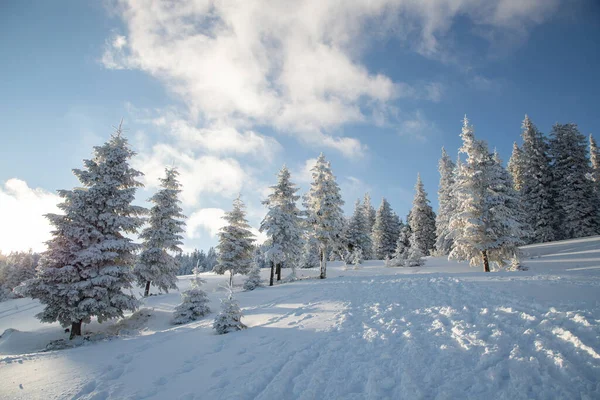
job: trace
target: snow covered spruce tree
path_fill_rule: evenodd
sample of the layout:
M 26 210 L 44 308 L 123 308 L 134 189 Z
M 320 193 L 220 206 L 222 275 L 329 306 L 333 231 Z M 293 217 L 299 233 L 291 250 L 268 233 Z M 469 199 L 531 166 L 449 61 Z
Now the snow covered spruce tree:
M 370 255 L 372 244 L 370 235 L 368 231 L 368 222 L 365 217 L 366 217 L 363 206 L 358 199 L 355 204 L 355 208 L 352 216 L 349 221 L 347 233 L 348 251 L 353 252 L 360 248 L 363 258 L 365 253 Z
M 62 190 L 58 192 L 63 201 L 58 206 L 65 214 L 51 214 L 45 215 L 54 227 L 53 236 L 38 265 L 36 277 L 25 282 L 20 289 L 21 293 L 39 300 L 46 308 L 36 316 L 43 322 L 58 322 L 64 326 L 71 325 L 70 338 L 81 336 L 82 323 L 89 323 L 94 316 L 99 322 L 123 316 L 124 310 L 134 310 L 138 303 L 133 294 L 126 293 L 123 289 L 130 289 L 133 278 L 131 269 L 135 261 L 135 252 L 138 247 L 124 233 L 134 234 L 142 224 L 143 207 L 132 206 L 136 189 L 143 185 L 136 179 L 143 174 L 130 167 L 129 160 L 135 154 L 129 147 L 120 125 L 107 143 L 94 148 L 94 158 L 84 161 L 84 169 L 74 169 L 73 172 L 81 183 L 81 187 L 70 190 Z
M 303 246 L 303 234 L 301 213 L 296 204 L 300 197 L 296 194 L 299 189 L 290 180 L 290 172 L 284 165 L 278 174 L 278 183 L 271 187 L 271 193 L 262 203 L 269 209 L 260 226 L 260 231 L 265 232 L 268 238 L 269 249 L 266 253 L 272 270 L 277 269 L 277 281 L 281 280 L 281 263 L 284 263 L 292 269 L 292 278 L 295 278 L 295 268 L 301 261 Z M 271 277 L 270 286 L 274 285 Z
M 304 235 L 304 240 L 303 255 L 301 264 L 302 268 L 318 268 L 320 265 L 320 251 L 319 242 L 316 238 L 313 232 L 306 231 Z
M 411 243 L 411 247 L 416 246 L 418 247 L 422 255 L 429 255 L 435 245 L 436 240 L 435 231 L 436 231 L 435 222 L 436 217 L 429 203 L 420 175 L 417 176 L 417 182 L 415 186 L 415 196 L 413 202 L 413 206 L 411 210 L 409 223 L 414 239 Z
M 400 234 L 396 243 L 396 247 L 393 255 L 388 265 L 396 267 L 405 266 L 409 255 L 411 234 L 410 228 L 408 224 L 405 224 L 402 228 Z
M 513 182 L 509 172 L 503 166 L 497 150 L 492 155 L 489 167 L 490 172 L 489 174 L 488 189 L 490 193 L 488 196 L 488 201 L 490 205 L 490 226 L 495 235 L 497 248 L 494 252 L 499 254 L 495 258 L 501 258 L 502 262 L 518 256 L 518 246 L 524 244 L 526 238 L 532 236 L 528 226 L 525 222 L 526 216 L 520 196 L 519 192 L 515 190 Z
M 242 314 L 241 310 L 237 301 L 234 297 L 232 288 L 230 285 L 228 297 L 221 300 L 221 310 L 213 322 L 213 328 L 216 330 L 217 334 L 224 334 L 245 329 L 248 327 L 241 322 Z
M 235 274 L 248 274 L 253 260 L 254 245 L 253 247 L 254 236 L 250 230 L 250 226 L 245 218 L 246 213 L 244 204 L 239 195 L 233 202 L 233 209 L 225 214 L 223 217 L 227 223 L 219 232 L 219 242 L 217 246 L 218 254 L 217 263 L 213 269 L 216 274 L 223 274 L 228 271 L 230 275 L 229 285 L 233 288 L 233 278 Z
M 416 267 L 424 265 L 424 255 L 425 255 L 422 251 L 418 241 L 417 237 L 413 232 L 409 240 L 409 246 L 405 256 L 404 262 L 404 266 L 409 267 Z
M 363 215 L 365 223 L 365 234 L 370 237 L 371 246 L 367 249 L 363 249 L 363 255 L 365 259 L 373 259 L 375 258 L 374 254 L 372 232 L 376 217 L 376 211 L 373 206 L 371 202 L 371 198 L 369 193 L 366 193 L 364 197 L 363 204 Z
M 575 124 L 554 124 L 551 135 L 551 151 L 553 159 L 553 179 L 555 194 L 555 202 L 557 214 L 559 218 L 559 238 L 568 239 L 589 236 L 599 233 L 596 207 L 594 203 L 593 183 L 587 176 L 591 172 L 587 155 L 587 145 L 585 136 L 581 134 Z
M 180 254 L 185 222 L 183 221 L 184 217 L 178 196 L 181 191 L 177 178 L 179 174 L 175 168 L 165 168 L 165 177 L 160 179 L 161 188 L 149 201 L 154 204 L 150 211 L 148 226 L 140 233 L 140 238 L 144 240 L 142 251 L 133 270 L 134 275 L 139 285 L 145 287 L 144 297 L 148 297 L 151 284 L 166 292 L 170 289 L 177 289 L 177 280 L 176 276 L 179 269 L 178 260 L 171 253 Z
M 196 320 L 210 313 L 209 300 L 206 293 L 201 289 L 201 285 L 206 282 L 200 278 L 200 269 L 197 267 L 193 269 L 194 276 L 190 281 L 191 287 L 182 293 L 183 300 L 181 304 L 176 307 L 173 313 L 172 323 L 176 325 L 188 323 Z
M 513 150 L 507 166 L 508 171 L 511 176 L 515 190 L 520 191 L 523 186 L 524 162 L 524 158 L 523 153 L 515 141 L 513 144 Z
M 521 165 L 522 172 L 520 193 L 525 213 L 525 220 L 531 235 L 529 242 L 546 242 L 555 240 L 555 224 L 556 218 L 553 205 L 552 180 L 552 173 L 550 167 L 550 158 L 548 154 L 548 145 L 545 138 L 526 115 L 522 125 L 522 140 L 523 138 Z
M 260 274 L 261 270 L 256 260 L 252 264 L 250 271 L 246 280 L 243 286 L 244 290 L 248 291 L 252 291 L 258 287 L 262 286 L 262 282 Z
M 452 245 L 452 240 L 449 236 L 449 230 L 448 226 L 450 217 L 454 212 L 456 206 L 452 191 L 454 183 L 454 173 L 455 165 L 443 147 L 442 150 L 442 156 L 439 162 L 438 167 L 440 175 L 438 194 L 438 199 L 439 207 L 435 222 L 436 230 L 436 239 L 435 246 L 437 255 L 449 255 Z
M 387 200 L 384 197 L 381 204 L 376 213 L 376 221 L 374 225 L 372 234 L 373 238 L 373 248 L 375 259 L 382 260 L 393 255 L 396 246 L 396 242 L 398 237 L 397 233 L 399 228 L 398 223 L 394 216 L 390 206 Z
M 461 150 L 467 157 L 464 163 L 460 163 L 455 186 L 455 194 L 457 201 L 457 208 L 450 220 L 450 230 L 455 243 L 448 258 L 459 260 L 467 260 L 473 266 L 483 263 L 485 273 L 490 271 L 490 261 L 502 266 L 515 254 L 520 240 L 520 226 L 517 215 L 512 207 L 517 200 L 510 179 L 506 180 L 499 172 L 500 165 L 494 161 L 484 141 L 476 140 L 472 129 L 465 115 L 461 136 L 463 143 Z
M 341 197 L 340 189 L 332 172 L 330 164 L 321 153 L 312 171 L 313 182 L 304 200 L 307 216 L 306 221 L 309 228 L 319 244 L 320 257 L 320 279 L 326 279 L 326 266 L 328 249 L 337 247 L 342 238 L 345 220 L 342 209 L 344 202 Z

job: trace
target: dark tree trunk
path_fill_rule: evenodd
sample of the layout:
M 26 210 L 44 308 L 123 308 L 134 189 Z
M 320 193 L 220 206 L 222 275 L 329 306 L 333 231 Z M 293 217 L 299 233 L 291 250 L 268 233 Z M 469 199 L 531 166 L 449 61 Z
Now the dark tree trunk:
M 234 275 L 232 270 L 230 270 L 230 274 L 229 287 L 232 288 L 233 288 L 233 277 Z
M 149 293 L 150 287 L 151 282 L 149 281 L 147 281 L 145 286 L 144 297 L 148 297 Z
M 274 277 L 275 265 L 273 261 L 271 261 L 270 264 L 271 264 L 270 273 L 270 279 L 269 286 L 273 286 L 274 282 Z
M 70 332 L 70 340 L 74 339 L 76 336 L 80 336 L 82 335 L 81 330 L 82 325 L 82 321 L 78 321 L 80 322 L 72 322 L 72 324 Z
M 281 268 L 282 270 L 281 262 L 277 264 L 276 271 L 277 277 L 277 281 L 280 281 L 281 279 Z
M 484 266 L 484 272 L 490 272 L 489 262 L 488 257 L 487 251 L 483 250 L 485 251 L 482 251 Z

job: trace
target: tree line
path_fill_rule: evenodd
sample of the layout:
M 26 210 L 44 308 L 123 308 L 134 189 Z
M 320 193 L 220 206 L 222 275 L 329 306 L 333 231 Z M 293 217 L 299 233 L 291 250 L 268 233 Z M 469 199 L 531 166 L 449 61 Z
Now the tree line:
M 153 206 L 149 209 L 132 204 L 142 173 L 132 168 L 128 161 L 135 155 L 119 127 L 106 144 L 94 148 L 94 158 L 84 161 L 84 168 L 72 170 L 82 185 L 70 190 L 59 190 L 61 214 L 46 215 L 54 228 L 46 250 L 38 260 L 35 275 L 16 288 L 17 293 L 39 299 L 46 308 L 37 316 L 43 321 L 71 325 L 71 337 L 81 335 L 81 325 L 95 317 L 100 321 L 123 316 L 124 311 L 135 309 L 139 303 L 132 290 L 134 282 L 143 288 L 146 297 L 152 285 L 164 292 L 177 288 L 177 273 L 194 272 L 193 288 L 185 292 L 178 322 L 206 313 L 206 300 L 200 289 L 199 272 L 210 270 L 220 274 L 229 273 L 230 290 L 236 274 L 249 275 L 243 287 L 250 290 L 262 284 L 259 271 L 264 265 L 270 268 L 270 285 L 281 278 L 281 268 L 291 268 L 291 274 L 285 279 L 294 280 L 296 267 L 318 268 L 321 279 L 326 278 L 328 260 L 341 260 L 357 266 L 365 259 L 385 260 L 387 266 L 420 266 L 427 255 L 447 255 L 452 259 L 468 261 L 472 265 L 482 265 L 487 273 L 493 267 L 518 266 L 518 246 L 527 243 L 581 237 L 600 233 L 600 169 L 598 148 L 590 135 L 589 154 L 585 138 L 574 124 L 555 124 L 548 140 L 527 117 L 523 123 L 523 146 L 516 145 L 506 169 L 497 152 L 490 152 L 487 143 L 476 138 L 473 127 L 464 117 L 459 155 L 455 163 L 443 149 L 439 164 L 440 180 L 438 191 L 439 207 L 437 215 L 432 211 L 421 177 L 417 177 L 413 206 L 404 221 L 393 211 L 385 197 L 376 211 L 368 194 L 356 202 L 353 215 L 346 219 L 342 210 L 344 200 L 329 161 L 321 154 L 312 170 L 312 181 L 308 193 L 301 197 L 286 165 L 280 170 L 267 198 L 263 202 L 268 211 L 259 227 L 268 237 L 264 244 L 256 247 L 241 197 L 236 198 L 224 218 L 226 225 L 219 231 L 216 249 L 184 255 L 181 251 L 185 221 L 179 198 L 181 189 L 176 168 L 166 168 L 158 191 L 148 200 Z M 221 315 L 217 330 L 242 328 L 239 315 Z M 234 313 L 239 309 L 231 290 L 222 307 Z M 135 243 L 130 236 L 138 232 L 142 243 Z

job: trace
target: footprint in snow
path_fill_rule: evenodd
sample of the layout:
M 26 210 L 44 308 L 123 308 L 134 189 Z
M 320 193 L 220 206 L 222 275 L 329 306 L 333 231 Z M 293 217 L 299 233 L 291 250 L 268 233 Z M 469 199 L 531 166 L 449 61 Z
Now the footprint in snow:
M 120 354 L 116 357 L 122 364 L 126 364 L 130 363 L 133 359 L 133 356 L 129 354 L 123 353 L 121 354 Z
M 227 371 L 227 368 L 223 367 L 216 370 L 211 374 L 211 377 L 218 377 L 222 375 L 223 375 L 223 373 Z

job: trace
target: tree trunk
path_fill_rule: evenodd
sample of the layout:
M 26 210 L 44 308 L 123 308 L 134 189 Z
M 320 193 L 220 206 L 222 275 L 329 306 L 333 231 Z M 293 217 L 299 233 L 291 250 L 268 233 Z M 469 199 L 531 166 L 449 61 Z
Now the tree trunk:
M 78 321 L 80 322 L 72 322 L 72 324 L 70 332 L 70 337 L 69 339 L 71 340 L 75 338 L 75 336 L 80 336 L 82 335 L 81 330 L 82 325 L 82 321 Z
M 232 288 L 233 288 L 233 275 L 234 275 L 232 270 L 230 270 L 230 274 L 229 287 Z
M 483 251 L 482 251 L 484 266 L 484 272 L 490 272 L 489 262 L 488 257 L 487 251 L 485 250 Z
M 325 248 L 321 248 L 320 251 L 321 251 L 321 255 L 320 260 L 321 258 L 320 267 L 320 279 L 325 279 L 326 277 L 326 253 Z
M 150 287 L 151 282 L 149 281 L 147 281 L 145 286 L 144 297 L 148 297 L 149 293 Z
M 271 264 L 270 271 L 270 277 L 269 286 L 273 286 L 274 282 L 274 276 L 275 264 L 272 260 L 270 263 Z
M 276 270 L 277 277 L 277 281 L 280 281 L 281 279 L 281 270 L 282 268 L 281 263 L 280 261 L 277 265 Z

